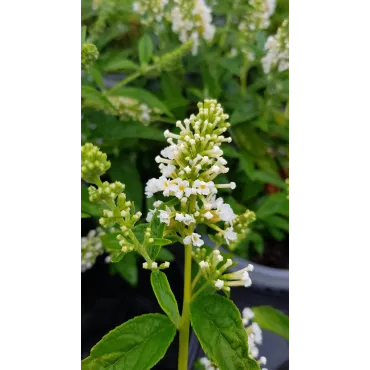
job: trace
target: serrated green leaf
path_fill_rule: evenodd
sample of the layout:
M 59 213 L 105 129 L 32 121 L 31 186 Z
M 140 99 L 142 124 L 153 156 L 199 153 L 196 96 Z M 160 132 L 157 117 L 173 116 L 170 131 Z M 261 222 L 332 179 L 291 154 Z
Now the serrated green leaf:
M 153 51 L 153 44 L 151 39 L 149 35 L 145 33 L 140 39 L 138 43 L 138 51 L 140 63 L 142 65 L 148 65 L 152 57 Z
M 260 368 L 256 361 L 249 357 L 248 352 L 248 337 L 243 325 L 239 311 L 232 301 L 217 294 L 210 294 L 208 295 L 200 295 L 191 303 L 191 320 L 192 326 L 196 334 L 199 339 L 203 349 L 209 358 L 215 361 L 220 370 L 259 370 Z
M 265 329 L 275 333 L 281 336 L 287 340 L 289 340 L 289 317 L 281 312 L 269 306 L 257 306 L 252 308 L 252 310 L 255 315 L 253 319 L 254 322 L 257 322 L 262 329 Z
M 137 100 L 146 104 L 152 108 L 156 108 L 168 116 L 173 118 L 173 115 L 162 101 L 158 99 L 155 95 L 148 91 L 140 88 L 134 87 L 122 87 L 112 92 L 112 95 L 118 96 L 122 96 L 132 98 Z
M 114 271 L 115 271 L 126 281 L 133 286 L 137 286 L 138 280 L 138 268 L 136 258 L 134 253 L 128 253 L 117 263 L 115 263 L 111 265 Z
M 89 361 L 82 363 L 82 370 L 102 369 L 147 370 L 151 369 L 165 354 L 176 333 L 176 329 L 172 322 L 165 316 L 160 314 L 147 314 L 135 318 L 117 327 L 102 338 L 102 340 L 92 348 Z
M 153 271 L 151 274 L 151 284 L 155 295 L 157 299 L 159 304 L 163 310 L 168 316 L 173 323 L 177 328 L 179 327 L 180 317 L 177 302 L 175 297 L 172 291 L 165 273 L 158 271 Z

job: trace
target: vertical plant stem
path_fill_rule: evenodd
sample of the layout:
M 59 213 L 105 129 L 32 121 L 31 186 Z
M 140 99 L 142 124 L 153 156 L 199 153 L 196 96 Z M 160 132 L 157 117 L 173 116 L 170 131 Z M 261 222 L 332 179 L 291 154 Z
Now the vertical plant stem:
M 192 252 L 192 244 L 188 245 L 185 245 L 184 285 L 183 307 L 182 314 L 181 323 L 179 331 L 179 351 L 178 366 L 178 370 L 188 370 L 188 352 L 189 340 L 190 318 L 191 287 L 191 274 Z

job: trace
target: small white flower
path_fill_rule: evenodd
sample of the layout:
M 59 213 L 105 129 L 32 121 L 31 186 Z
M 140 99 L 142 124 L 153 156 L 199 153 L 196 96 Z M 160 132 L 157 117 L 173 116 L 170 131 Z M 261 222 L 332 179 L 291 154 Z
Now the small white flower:
M 266 365 L 267 361 L 266 357 L 262 356 L 261 356 L 259 360 L 260 364 L 265 365 Z
M 158 181 L 158 184 L 159 190 L 163 191 L 163 195 L 165 196 L 169 196 L 170 190 L 170 180 L 168 180 L 165 176 L 161 176 L 157 181 Z
M 209 220 L 213 218 L 213 214 L 212 213 L 208 211 L 208 212 L 205 213 L 204 216 L 206 218 Z
M 227 222 L 231 224 L 236 217 L 230 205 L 226 203 L 222 203 L 224 204 L 220 204 L 217 210 L 217 212 L 221 220 Z
M 174 153 L 177 148 L 177 146 L 176 145 L 172 145 L 165 148 L 161 151 L 161 155 L 166 158 L 171 159 L 171 160 L 175 158 L 175 157 Z
M 176 169 L 177 168 L 173 165 L 170 164 L 166 166 L 163 166 L 161 170 L 162 174 L 166 177 L 170 177 Z
M 154 207 L 157 208 L 163 203 L 162 201 L 158 200 L 159 201 L 155 201 L 153 204 Z
M 225 283 L 223 280 L 218 279 L 215 283 L 215 287 L 220 290 L 221 289 L 222 289 Z
M 187 165 L 184 169 L 186 173 L 190 173 L 191 172 L 191 168 L 188 166 Z
M 200 261 L 199 264 L 200 268 L 205 268 L 209 267 L 209 263 L 205 261 Z
M 183 197 L 184 191 L 186 195 L 186 192 L 189 187 L 189 182 L 185 180 L 182 180 L 179 178 L 175 180 L 174 181 L 170 186 L 170 190 L 174 192 L 176 197 L 179 199 L 180 199 Z
M 217 191 L 216 190 L 214 183 L 212 181 L 206 182 L 198 180 L 195 180 L 193 186 L 194 189 L 196 189 L 197 194 L 208 195 L 212 193 Z
M 197 246 L 199 247 L 203 245 L 204 243 L 204 242 L 200 237 L 200 235 L 196 233 L 192 233 L 191 235 L 187 236 L 183 239 L 184 244 L 192 244 L 193 246 Z
M 159 210 L 160 215 L 159 213 L 160 222 L 165 223 L 168 225 L 170 224 L 171 212 L 170 208 L 166 206 L 166 210 Z
M 147 222 L 151 222 L 153 215 L 155 211 L 156 210 L 149 210 L 148 214 L 147 215 L 146 220 Z
M 234 231 L 232 227 L 228 227 L 224 232 L 224 237 L 228 245 L 230 244 L 230 241 L 235 241 L 237 239 L 237 235 Z
M 254 335 L 254 341 L 258 344 L 262 344 L 262 331 L 259 325 L 255 322 L 253 322 L 251 326 L 252 330 L 252 332 Z
M 159 186 L 159 184 L 158 179 L 152 178 L 147 183 L 145 189 L 145 193 L 148 198 L 152 197 L 154 193 L 155 193 L 161 190 Z
M 158 267 L 157 262 L 152 262 L 151 267 L 153 268 L 157 268 Z
M 243 309 L 242 314 L 243 318 L 243 322 L 246 324 L 244 325 L 248 324 L 249 320 L 251 320 L 255 316 L 253 312 L 250 308 L 247 307 Z
M 211 361 L 208 358 L 204 357 L 200 359 L 199 362 L 204 366 L 207 368 L 208 367 L 211 365 Z

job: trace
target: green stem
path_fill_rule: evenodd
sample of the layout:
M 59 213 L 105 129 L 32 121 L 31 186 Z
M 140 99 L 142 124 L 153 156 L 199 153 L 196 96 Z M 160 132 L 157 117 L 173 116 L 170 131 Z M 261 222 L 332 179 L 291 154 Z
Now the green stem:
M 184 288 L 183 307 L 180 327 L 179 330 L 179 351 L 178 366 L 178 370 L 188 370 L 188 351 L 189 341 L 190 319 L 190 313 L 191 291 L 191 274 L 192 252 L 192 244 L 189 245 L 185 245 L 185 255 Z
M 241 93 L 244 97 L 246 95 L 247 87 L 247 75 L 249 67 L 247 58 L 245 58 L 245 60 L 240 70 L 241 89 Z
M 137 72 L 130 75 L 126 78 L 117 83 L 116 85 L 109 89 L 105 91 L 105 94 L 108 95 L 112 94 L 115 91 L 119 88 L 134 80 L 142 75 L 142 72 L 140 71 Z

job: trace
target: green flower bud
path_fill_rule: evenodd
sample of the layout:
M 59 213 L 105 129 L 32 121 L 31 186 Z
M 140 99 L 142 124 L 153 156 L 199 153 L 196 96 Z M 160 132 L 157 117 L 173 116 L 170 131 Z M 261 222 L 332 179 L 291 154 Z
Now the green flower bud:
M 107 155 L 101 152 L 98 147 L 90 143 L 86 143 L 85 145 L 81 147 L 81 178 L 87 182 L 96 184 L 97 180 L 99 180 L 99 177 L 103 174 L 110 168 L 111 164 L 107 159 Z
M 82 45 L 81 52 L 81 69 L 86 70 L 93 65 L 98 58 L 99 57 L 99 53 L 95 45 L 90 43 L 86 43 Z
M 104 201 L 108 202 L 111 200 L 115 200 L 118 195 L 122 193 L 125 187 L 125 185 L 117 181 L 114 183 L 110 183 L 106 181 L 106 182 L 102 183 L 102 185 L 97 188 L 91 185 L 88 189 L 89 194 L 89 198 L 91 202 L 104 202 Z
M 154 57 L 153 59 L 156 64 L 159 71 L 172 71 L 178 69 L 181 65 L 181 59 L 187 54 L 191 52 L 194 41 L 193 40 L 189 40 L 178 48 L 171 52 L 167 53 L 160 57 Z

